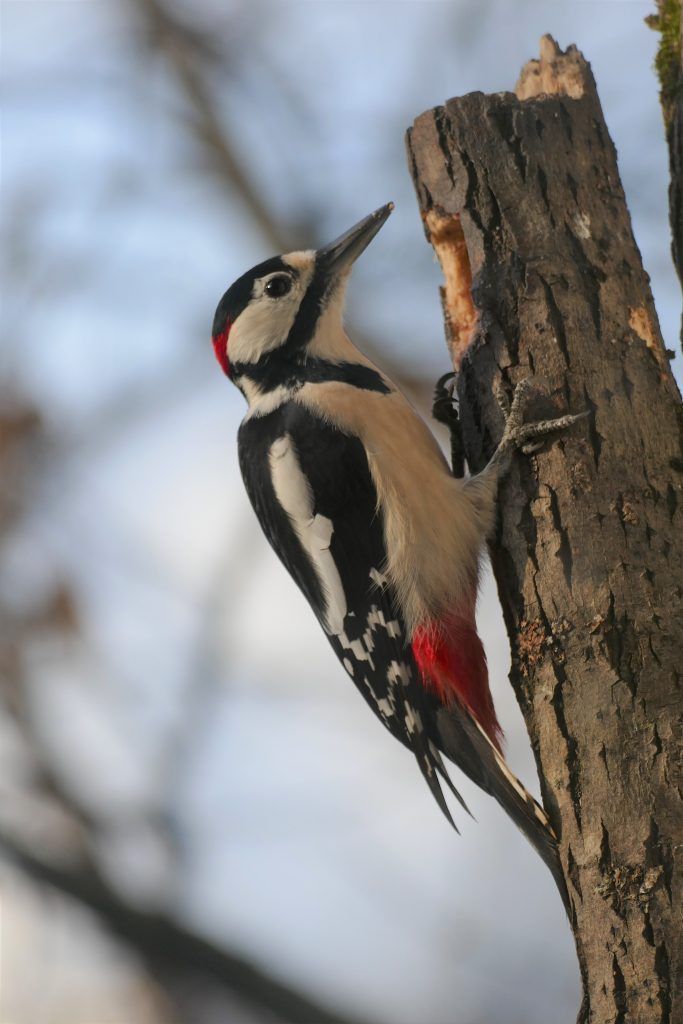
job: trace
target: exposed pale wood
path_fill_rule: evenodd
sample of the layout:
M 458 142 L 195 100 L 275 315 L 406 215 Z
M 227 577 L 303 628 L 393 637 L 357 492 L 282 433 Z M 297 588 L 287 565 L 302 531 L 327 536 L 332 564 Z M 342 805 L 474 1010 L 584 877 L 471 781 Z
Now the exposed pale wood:
M 561 854 L 575 911 L 573 925 L 586 993 L 580 1019 L 601 1024 L 671 1024 L 683 1020 L 680 980 L 682 944 L 680 666 L 683 621 L 682 408 L 660 333 L 648 282 L 633 235 L 612 145 L 588 64 L 573 46 L 563 54 L 550 37 L 543 37 L 540 60 L 526 65 L 516 94 L 469 94 L 419 116 L 408 135 L 408 153 L 426 232 L 438 251 L 439 240 L 462 236 L 469 264 L 443 257 L 448 341 L 461 371 L 458 384 L 466 455 L 473 470 L 481 467 L 492 452 L 504 426 L 493 388 L 499 378 L 507 387 L 530 375 L 540 381 L 548 397 L 537 404 L 533 414 L 591 410 L 587 423 L 531 459 L 518 458 L 500 493 L 501 522 L 492 557 L 513 653 L 512 679 L 536 756 L 546 806 L 561 836 Z M 467 343 L 454 346 L 452 324 L 463 307 L 463 274 L 471 276 L 472 324 Z

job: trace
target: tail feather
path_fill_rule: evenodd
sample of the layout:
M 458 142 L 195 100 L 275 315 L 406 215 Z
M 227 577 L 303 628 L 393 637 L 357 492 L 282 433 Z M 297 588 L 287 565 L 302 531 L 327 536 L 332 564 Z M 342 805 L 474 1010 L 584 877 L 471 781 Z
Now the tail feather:
M 558 850 L 557 838 L 547 815 L 506 764 L 496 744 L 466 709 L 454 704 L 437 711 L 437 725 L 441 749 L 452 760 L 478 785 L 495 798 L 523 833 L 552 873 L 567 912 L 571 916 L 568 892 Z

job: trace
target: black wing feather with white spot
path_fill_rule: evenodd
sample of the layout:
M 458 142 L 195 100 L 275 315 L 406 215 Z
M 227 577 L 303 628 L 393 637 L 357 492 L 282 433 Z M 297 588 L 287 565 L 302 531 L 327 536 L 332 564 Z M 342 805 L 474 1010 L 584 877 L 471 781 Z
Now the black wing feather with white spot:
M 381 512 L 362 443 L 329 425 L 292 401 L 265 416 L 245 420 L 239 432 L 240 465 L 247 490 L 266 537 L 310 603 L 340 661 L 375 714 L 398 740 L 413 752 L 432 793 L 449 820 L 453 823 L 439 781 L 439 775 L 465 807 L 446 771 L 437 746 L 436 714 L 440 705 L 419 681 L 409 639 L 396 599 L 382 572 L 386 559 Z

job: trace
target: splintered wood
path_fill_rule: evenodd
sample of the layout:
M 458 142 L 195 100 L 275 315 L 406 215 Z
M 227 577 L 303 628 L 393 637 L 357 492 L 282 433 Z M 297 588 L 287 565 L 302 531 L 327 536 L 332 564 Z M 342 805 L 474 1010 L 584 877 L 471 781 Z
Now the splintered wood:
M 518 99 L 525 100 L 543 95 L 560 94 L 579 100 L 584 94 L 585 88 L 586 66 L 584 59 L 575 46 L 569 46 L 566 52 L 562 51 L 552 36 L 546 34 L 541 38 L 539 59 L 531 59 L 522 69 L 515 91 Z
M 445 283 L 440 289 L 447 340 L 454 367 L 459 369 L 462 358 L 474 335 L 477 319 L 477 315 L 472 298 L 472 275 L 468 252 L 459 216 L 443 215 L 433 208 L 425 214 L 425 222 L 430 240 L 441 266 Z

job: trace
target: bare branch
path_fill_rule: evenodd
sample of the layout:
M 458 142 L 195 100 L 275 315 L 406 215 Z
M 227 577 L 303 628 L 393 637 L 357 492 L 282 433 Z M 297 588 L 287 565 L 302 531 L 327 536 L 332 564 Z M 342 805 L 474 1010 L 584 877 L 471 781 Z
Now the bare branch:
M 22 871 L 40 883 L 46 884 L 71 897 L 98 915 L 109 930 L 138 952 L 156 973 L 203 977 L 225 989 L 287 1024 L 355 1024 L 352 1020 L 313 1000 L 269 974 L 246 959 L 218 947 L 161 913 L 145 913 L 124 902 L 103 881 L 97 872 L 88 868 L 76 869 L 49 862 L 35 855 L 7 834 L 0 834 L 0 847 Z

